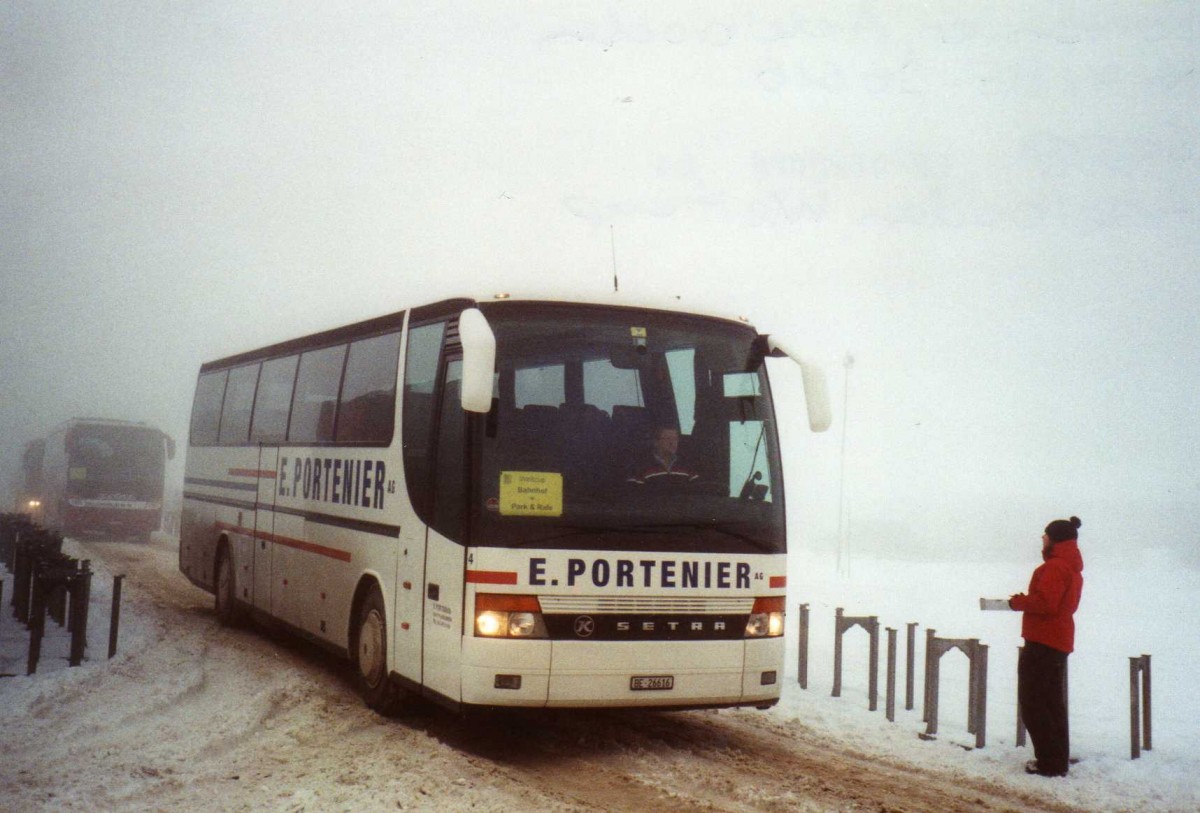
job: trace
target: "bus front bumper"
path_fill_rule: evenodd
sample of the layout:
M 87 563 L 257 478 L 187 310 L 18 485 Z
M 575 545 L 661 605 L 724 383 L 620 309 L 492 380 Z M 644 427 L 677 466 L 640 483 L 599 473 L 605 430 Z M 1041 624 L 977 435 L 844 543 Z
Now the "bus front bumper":
M 684 642 L 680 641 L 629 642 L 523 641 L 468 638 L 464 640 L 462 702 L 469 705 L 576 708 L 623 707 L 679 707 L 768 706 L 779 700 L 783 668 L 783 639 Z
M 147 534 L 159 529 L 161 518 L 161 509 L 156 506 L 149 507 L 120 505 L 85 504 L 81 506 L 65 505 L 63 512 L 63 530 L 69 536 L 96 534 L 119 536 L 124 535 L 130 536 Z

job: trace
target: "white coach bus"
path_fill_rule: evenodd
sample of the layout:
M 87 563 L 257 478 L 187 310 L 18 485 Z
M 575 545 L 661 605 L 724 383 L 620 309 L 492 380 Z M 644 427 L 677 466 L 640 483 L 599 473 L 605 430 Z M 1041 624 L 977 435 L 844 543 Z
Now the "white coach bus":
M 527 300 L 502 295 L 490 300 L 447 300 L 206 363 L 200 369 L 191 419 L 180 544 L 180 570 L 195 584 L 213 594 L 222 623 L 269 619 L 352 660 L 366 704 L 388 715 L 419 695 L 462 711 L 469 707 L 769 707 L 779 699 L 783 660 L 786 542 L 783 482 L 772 402 L 763 359 L 786 351 L 742 321 L 648 307 Z M 830 421 L 821 373 L 801 363 L 811 427 L 820 432 Z

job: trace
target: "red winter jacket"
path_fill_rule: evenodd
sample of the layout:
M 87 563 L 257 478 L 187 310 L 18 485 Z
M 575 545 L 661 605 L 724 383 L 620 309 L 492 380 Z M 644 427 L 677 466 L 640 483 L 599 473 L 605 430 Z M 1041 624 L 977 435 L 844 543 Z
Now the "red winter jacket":
M 1055 543 L 1044 557 L 1046 561 L 1034 571 L 1027 594 L 1017 594 L 1010 599 L 1010 607 L 1023 612 L 1022 635 L 1025 640 L 1040 643 L 1068 654 L 1074 649 L 1074 626 L 1073 615 L 1079 604 L 1083 583 L 1083 561 L 1075 539 Z

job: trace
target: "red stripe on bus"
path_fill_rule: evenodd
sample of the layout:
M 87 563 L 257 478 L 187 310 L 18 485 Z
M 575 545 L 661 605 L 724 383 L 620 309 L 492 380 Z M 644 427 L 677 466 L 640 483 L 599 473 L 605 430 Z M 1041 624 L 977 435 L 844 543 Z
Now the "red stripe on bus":
M 348 551 L 329 547 L 306 541 L 240 527 L 226 523 L 216 523 L 218 529 L 231 531 L 258 539 L 267 541 L 344 562 L 351 562 L 352 554 Z
M 277 475 L 275 471 L 271 470 L 249 469 L 229 469 L 228 474 L 232 476 L 250 477 L 260 479 L 275 479 Z
M 490 584 L 513 585 L 517 584 L 517 572 L 467 570 L 466 579 L 467 583 L 484 584 Z
M 771 576 L 769 580 L 769 585 L 771 589 L 786 588 L 787 576 Z
M 291 538 L 272 535 L 258 534 L 259 538 L 265 538 L 282 545 L 345 562 L 351 562 L 351 552 Z

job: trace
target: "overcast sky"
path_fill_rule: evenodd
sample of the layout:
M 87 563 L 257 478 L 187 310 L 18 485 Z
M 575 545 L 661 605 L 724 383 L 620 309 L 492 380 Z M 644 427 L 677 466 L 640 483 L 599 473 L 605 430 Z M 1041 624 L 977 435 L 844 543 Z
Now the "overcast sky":
M 196 370 L 204 360 L 447 296 L 543 286 L 600 294 L 611 288 L 614 241 L 622 291 L 665 293 L 747 314 L 761 329 L 785 334 L 827 367 L 838 421 L 827 436 L 806 436 L 798 377 L 777 369 L 792 511 L 814 539 L 835 532 L 839 509 L 844 355 L 851 352 L 845 490 L 853 534 L 916 547 L 975 539 L 1027 546 L 1049 519 L 1077 512 L 1094 538 L 1141 545 L 1166 537 L 1193 545 L 1200 525 L 1195 373 L 1200 367 L 1196 304 L 1200 301 L 1198 9 L 1192 2 L 1011 5 L 758 3 L 734 12 L 727 3 L 302 3 L 0 3 L 0 284 L 0 465 L 7 469 L 23 442 L 79 414 L 153 421 L 183 440 Z

